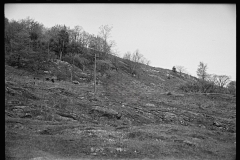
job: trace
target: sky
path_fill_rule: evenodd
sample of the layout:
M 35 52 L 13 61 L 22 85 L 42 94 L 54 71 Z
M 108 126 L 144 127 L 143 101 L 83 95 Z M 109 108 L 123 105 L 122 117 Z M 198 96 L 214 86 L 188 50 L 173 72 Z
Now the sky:
M 36 4 L 5 4 L 5 17 L 11 20 L 19 20 L 29 17 L 42 24 L 46 27 L 52 27 L 57 24 L 61 25 L 65 25 L 71 28 L 78 25 L 82 27 L 88 33 L 98 35 L 100 25 L 108 25 L 113 27 L 111 33 L 110 40 L 114 40 L 116 45 L 113 49 L 117 51 L 120 58 L 128 51 L 132 53 L 138 49 L 141 54 L 150 61 L 150 66 L 170 69 L 174 66 L 183 66 L 189 74 L 196 76 L 197 69 L 200 62 L 206 63 L 208 67 L 207 71 L 209 74 L 226 75 L 230 76 L 232 80 L 236 80 L 236 4 L 144 4 L 92 4 L 82 3 L 58 4 L 46 4 L 42 3 Z

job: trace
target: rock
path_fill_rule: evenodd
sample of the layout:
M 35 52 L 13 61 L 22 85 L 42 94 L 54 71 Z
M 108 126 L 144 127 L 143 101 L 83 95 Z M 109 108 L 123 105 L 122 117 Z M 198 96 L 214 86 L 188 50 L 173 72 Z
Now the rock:
M 200 128 L 204 128 L 205 130 L 206 127 L 204 125 L 200 124 L 199 125 Z
M 44 116 L 40 115 L 39 115 L 35 118 L 39 120 L 44 120 Z
M 151 107 L 155 107 L 155 105 L 150 103 L 148 103 L 144 106 Z
M 72 81 L 72 83 L 76 84 L 80 84 L 80 82 L 79 82 L 75 80 L 76 81 Z
M 216 121 L 212 123 L 214 124 L 213 125 L 217 126 L 218 127 L 222 127 L 222 124 Z
M 22 118 L 32 118 L 32 115 L 28 113 L 27 113 L 23 116 L 20 117 Z
M 55 113 L 61 117 L 60 119 L 69 120 L 78 120 L 78 119 L 77 115 L 68 113 L 59 112 Z
M 51 73 L 51 71 L 44 71 L 44 73 L 48 73 L 47 74 Z
M 14 109 L 23 109 L 29 106 L 14 106 Z
M 164 116 L 164 120 L 170 121 L 177 120 L 177 116 L 175 114 L 168 112 L 166 112 Z
M 89 114 L 92 114 L 98 117 L 106 117 L 110 119 L 116 119 L 114 118 L 119 119 L 120 119 L 122 115 L 122 114 L 117 112 L 117 111 L 114 110 L 109 108 L 105 108 L 100 106 L 95 106 L 90 110 Z
M 121 148 L 116 148 L 116 151 L 119 152 L 125 151 L 125 149 Z
M 92 155 L 97 155 L 97 153 L 92 153 Z
M 171 95 L 173 94 L 169 91 L 170 92 L 166 92 L 166 95 Z
M 96 148 L 92 147 L 90 148 L 91 152 L 94 152 L 96 150 L 94 149 Z
M 14 105 L 19 104 L 17 105 L 21 104 L 21 102 L 17 100 L 12 100 L 14 101 L 10 101 L 9 104 L 13 104 Z
M 196 144 L 187 140 L 185 140 L 182 142 L 189 146 L 196 146 Z

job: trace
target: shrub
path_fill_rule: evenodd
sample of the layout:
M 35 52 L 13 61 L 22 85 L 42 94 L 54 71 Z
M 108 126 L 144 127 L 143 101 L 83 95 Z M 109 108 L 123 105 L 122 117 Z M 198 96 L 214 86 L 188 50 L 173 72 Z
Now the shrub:
M 111 68 L 114 67 L 111 62 L 112 61 L 104 60 L 97 60 L 96 65 L 97 63 L 97 71 L 101 73 L 102 74 L 103 74 Z
M 200 91 L 200 87 L 198 83 L 194 82 L 190 83 L 186 83 L 179 86 L 179 89 L 185 92 L 199 92 Z
M 231 81 L 227 86 L 228 92 L 233 95 L 236 95 L 236 81 Z
M 70 64 L 72 64 L 72 57 L 71 59 L 70 55 L 65 55 L 62 60 L 69 63 Z
M 185 92 L 195 92 L 208 93 L 212 93 L 216 92 L 218 87 L 215 85 L 214 84 L 214 83 L 206 81 L 204 81 L 198 80 L 200 81 L 189 83 L 189 82 L 179 86 L 179 89 Z

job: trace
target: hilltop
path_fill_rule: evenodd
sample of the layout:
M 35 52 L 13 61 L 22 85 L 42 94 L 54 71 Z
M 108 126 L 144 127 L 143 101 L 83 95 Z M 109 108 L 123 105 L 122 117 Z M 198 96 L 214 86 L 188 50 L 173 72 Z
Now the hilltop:
M 230 159 L 234 159 L 236 154 L 236 97 L 221 95 L 187 94 L 178 89 L 180 85 L 196 81 L 196 78 L 185 75 L 181 76 L 167 69 L 153 67 L 139 63 L 138 74 L 134 75 L 129 72 L 129 67 L 125 60 L 117 57 L 118 67 L 114 67 L 114 62 L 106 72 L 98 72 L 97 76 L 98 82 L 96 96 L 93 92 L 93 69 L 89 65 L 83 70 L 64 61 L 55 60 L 49 63 L 45 70 L 33 73 L 29 68 L 25 69 L 5 65 L 5 159 L 95 159 L 141 159 L 145 158 L 152 159 Z M 71 71 L 73 67 L 73 80 L 78 81 L 79 85 L 71 82 Z M 166 74 L 170 72 L 170 80 Z

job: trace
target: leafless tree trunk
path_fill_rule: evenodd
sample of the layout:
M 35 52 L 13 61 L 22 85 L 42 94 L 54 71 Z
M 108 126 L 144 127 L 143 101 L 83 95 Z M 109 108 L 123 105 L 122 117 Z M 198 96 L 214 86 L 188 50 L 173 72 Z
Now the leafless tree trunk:
M 94 96 L 96 93 L 96 52 L 95 54 L 95 58 L 94 71 Z
M 60 62 L 62 59 L 62 53 L 64 49 L 64 40 L 63 42 L 63 46 L 60 53 Z

